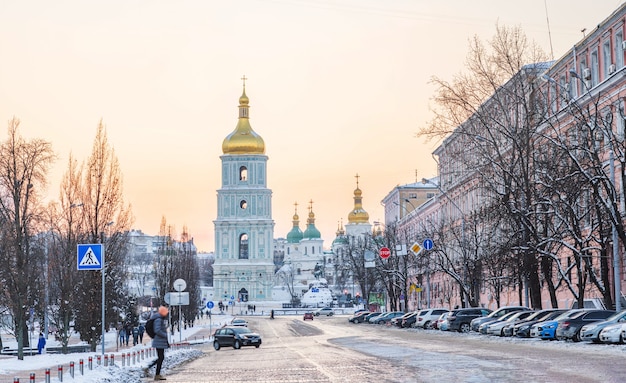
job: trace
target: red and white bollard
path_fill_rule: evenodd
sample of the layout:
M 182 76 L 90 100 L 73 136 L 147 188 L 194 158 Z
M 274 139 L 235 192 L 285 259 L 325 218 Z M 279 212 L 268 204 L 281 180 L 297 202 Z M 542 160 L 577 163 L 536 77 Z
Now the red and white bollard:
M 88 366 L 89 370 L 92 370 L 93 368 L 93 357 L 89 356 L 91 357 L 88 357 Z
M 29 380 L 30 383 L 35 383 L 35 373 L 30 373 Z
M 13 383 L 19 383 L 19 378 L 18 377 L 14 377 Z
M 50 383 L 51 379 L 50 373 L 50 369 L 48 368 L 46 369 L 45 370 L 45 383 Z
M 84 361 L 85 360 L 81 359 L 79 361 L 79 371 L 81 375 L 84 375 Z
M 63 367 L 62 365 L 58 365 L 58 378 L 60 382 L 63 382 Z
M 125 357 L 125 353 L 122 353 L 121 356 L 122 363 L 122 367 L 125 367 L 126 363 Z
M 114 359 L 115 361 L 114 354 L 110 354 L 110 365 L 113 366 L 115 365 Z
M 71 377 L 74 378 L 74 362 L 72 361 L 70 361 L 69 366 L 69 372 Z

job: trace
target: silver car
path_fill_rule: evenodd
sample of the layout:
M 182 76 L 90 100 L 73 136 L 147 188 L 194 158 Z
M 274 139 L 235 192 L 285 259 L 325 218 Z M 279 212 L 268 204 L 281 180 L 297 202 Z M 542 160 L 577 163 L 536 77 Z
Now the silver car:
M 583 326 L 580 332 L 580 339 L 584 341 L 591 341 L 595 343 L 601 343 L 600 332 L 606 327 L 613 324 L 618 323 L 626 322 L 626 310 L 622 310 L 603 321 L 591 323 Z
M 605 326 L 600 332 L 599 336 L 599 340 L 603 343 L 618 343 L 623 344 L 626 340 L 626 323 L 620 322 Z

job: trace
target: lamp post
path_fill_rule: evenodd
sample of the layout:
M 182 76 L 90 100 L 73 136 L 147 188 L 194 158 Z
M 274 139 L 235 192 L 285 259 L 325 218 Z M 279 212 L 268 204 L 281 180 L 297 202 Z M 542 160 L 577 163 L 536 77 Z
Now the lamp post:
M 425 178 L 422 178 L 422 184 L 430 184 L 436 187 L 450 202 L 460 213 L 461 225 L 461 250 L 464 270 L 465 272 L 467 258 L 466 251 L 465 228 L 465 216 L 463 211 L 453 199 L 441 188 L 439 184 Z M 469 294 L 464 294 L 465 299 L 467 304 L 467 295 Z M 464 280 L 468 277 L 465 275 Z M 467 283 L 466 279 L 463 283 Z
M 105 258 L 106 252 L 106 240 L 105 233 L 104 230 L 101 234 L 101 241 L 103 245 L 102 262 L 102 298 L 101 296 L 102 304 L 101 320 L 102 346 L 102 355 L 105 355 L 105 333 L 106 335 L 105 326 L 105 293 L 105 286 L 106 264 Z M 115 222 L 111 221 L 104 226 L 107 228 Z

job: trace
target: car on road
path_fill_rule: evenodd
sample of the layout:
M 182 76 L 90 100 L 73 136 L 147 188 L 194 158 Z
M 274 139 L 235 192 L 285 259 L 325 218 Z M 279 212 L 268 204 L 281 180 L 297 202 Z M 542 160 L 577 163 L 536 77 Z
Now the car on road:
M 577 315 L 586 309 L 573 309 L 567 311 L 553 319 L 547 321 L 539 322 L 532 326 L 530 332 L 531 337 L 538 337 L 544 340 L 556 340 L 556 330 L 559 320 L 573 316 Z
M 398 317 L 392 318 L 390 322 L 391 325 L 394 326 L 402 328 L 402 322 L 403 322 L 405 318 L 407 318 L 412 315 L 416 313 L 414 312 L 408 312 L 403 315 Z
M 591 341 L 595 343 L 601 343 L 599 336 L 601 331 L 606 327 L 613 324 L 618 323 L 626 323 L 626 310 L 622 310 L 603 321 L 587 324 L 582 327 L 580 331 L 580 339 L 583 341 Z
M 432 324 L 441 316 L 441 314 L 445 313 L 449 311 L 448 309 L 438 308 L 433 308 L 427 309 L 422 310 L 418 313 L 416 321 L 414 325 L 415 328 L 430 329 L 432 328 Z
M 303 320 L 313 320 L 314 318 L 314 316 L 312 312 L 306 312 L 303 317 Z
M 523 311 L 513 312 L 504 317 L 500 320 L 493 322 L 489 322 L 487 325 L 486 333 L 490 335 L 505 336 L 504 328 L 508 326 L 512 326 L 516 323 L 518 323 L 524 320 L 536 312 L 530 311 L 525 310 Z
M 370 319 L 370 323 L 377 324 L 386 324 L 390 323 L 391 319 L 404 315 L 405 313 L 401 311 L 392 311 L 384 314 L 380 316 Z
M 600 331 L 599 338 L 602 343 L 617 343 L 622 344 L 626 342 L 626 322 L 616 322 L 618 323 L 611 324 L 605 327 Z
M 355 312 L 355 314 L 347 320 L 350 322 L 353 323 L 362 323 L 365 317 L 371 313 L 368 311 L 361 311 L 359 312 Z
M 231 322 L 230 326 L 239 326 L 246 327 L 248 326 L 248 322 L 244 319 L 238 318 L 234 318 Z
M 404 317 L 400 326 L 403 328 L 409 328 L 413 327 L 413 326 L 416 321 L 418 312 L 414 311 L 409 314 L 409 315 Z
M 533 325 L 539 322 L 550 320 L 555 318 L 563 313 L 568 310 L 560 309 L 544 309 L 546 310 L 541 310 L 530 316 L 523 321 L 514 324 L 510 330 L 508 334 L 509 328 L 504 327 L 505 336 L 515 336 L 525 338 L 530 338 L 530 330 Z
M 365 315 L 365 316 L 362 321 L 359 322 L 362 323 L 371 323 L 370 320 L 371 319 L 385 314 L 381 312 L 372 312 L 372 313 Z
M 238 326 L 226 326 L 215 330 L 213 346 L 215 350 L 219 350 L 221 347 L 230 346 L 235 349 L 239 349 L 244 346 L 253 346 L 257 348 L 262 344 L 262 339 L 260 335 L 246 327 Z
M 434 324 L 433 327 L 441 331 L 447 331 L 449 326 L 447 318 L 451 312 L 447 311 L 441 315 L 440 316 Z
M 494 311 L 485 317 L 476 318 L 471 321 L 471 331 L 479 331 L 480 325 L 487 322 L 494 321 L 507 314 L 511 312 L 517 311 L 530 310 L 530 308 L 523 306 L 504 306 Z
M 333 316 L 334 314 L 334 312 L 332 308 L 330 307 L 323 307 L 318 309 L 313 312 L 315 316 L 325 315 L 328 316 Z
M 600 322 L 605 320 L 616 313 L 615 311 L 609 310 L 587 309 L 575 316 L 559 320 L 556 330 L 556 338 L 560 340 L 572 340 L 575 342 L 581 341 L 581 336 L 580 332 L 583 326 L 596 322 Z
M 480 317 L 485 317 L 492 312 L 490 309 L 480 308 L 461 308 L 452 310 L 448 316 L 449 331 L 468 332 L 470 331 L 470 324 L 473 319 Z

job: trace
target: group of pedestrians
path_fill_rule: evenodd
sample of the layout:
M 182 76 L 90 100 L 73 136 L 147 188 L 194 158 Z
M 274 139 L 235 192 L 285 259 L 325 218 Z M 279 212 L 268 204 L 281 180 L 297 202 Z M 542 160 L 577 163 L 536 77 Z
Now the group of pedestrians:
M 143 344 L 143 339 L 145 331 L 145 328 L 143 324 L 139 324 L 138 326 L 134 326 L 127 322 L 120 326 L 118 331 L 119 337 L 119 344 L 123 346 L 129 346 L 130 340 L 132 336 L 133 346 L 139 344 Z

